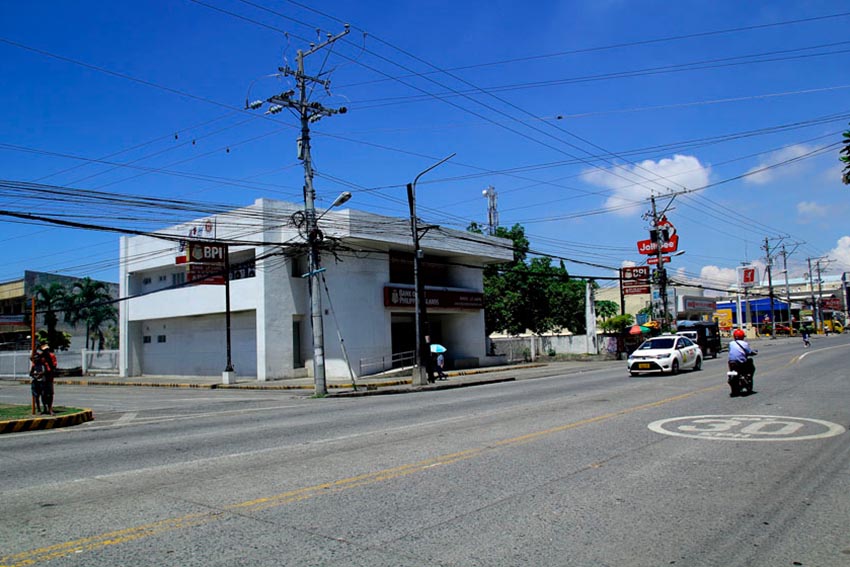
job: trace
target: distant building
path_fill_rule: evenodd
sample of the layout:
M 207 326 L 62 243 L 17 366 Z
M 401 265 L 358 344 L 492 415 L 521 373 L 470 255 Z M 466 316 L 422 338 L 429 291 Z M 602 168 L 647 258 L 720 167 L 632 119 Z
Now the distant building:
M 221 239 L 246 243 L 230 248 L 232 362 L 238 376 L 255 376 L 259 381 L 304 376 L 312 372 L 311 308 L 303 232 L 303 206 L 261 198 L 250 206 L 158 231 L 190 240 L 209 242 Z M 415 345 L 412 239 L 408 220 L 349 210 L 328 210 L 319 221 L 327 251 L 322 252 L 322 276 L 328 287 L 323 296 L 324 350 L 327 377 L 361 376 L 389 368 L 406 353 L 411 354 Z M 225 291 L 222 285 L 186 285 L 197 266 L 181 263 L 186 244 L 143 236 L 121 238 L 121 296 L 129 298 L 120 304 L 121 375 L 220 375 L 225 367 Z M 424 278 L 431 341 L 448 347 L 447 360 L 456 366 L 496 362 L 487 355 L 483 306 L 483 266 L 513 259 L 511 241 L 432 226 L 420 239 L 424 255 L 420 277 Z
M 31 324 L 30 326 L 33 290 L 37 285 L 48 286 L 54 282 L 60 284 L 70 291 L 75 282 L 79 281 L 83 278 L 50 273 L 31 271 L 24 271 L 24 278 L 0 283 L 0 350 L 29 350 L 30 344 Z M 85 325 L 72 326 L 64 322 L 64 315 L 60 311 L 57 315 L 59 321 L 56 329 L 71 334 L 71 344 L 69 350 L 79 352 L 86 346 Z M 103 281 L 111 297 L 118 298 L 118 284 Z M 36 330 L 44 329 L 44 314 L 36 314 Z

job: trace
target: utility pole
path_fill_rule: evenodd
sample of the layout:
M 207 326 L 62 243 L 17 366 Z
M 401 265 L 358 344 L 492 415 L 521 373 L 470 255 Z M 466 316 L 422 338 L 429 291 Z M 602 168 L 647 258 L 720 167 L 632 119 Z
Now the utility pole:
M 783 242 L 781 252 L 783 259 L 783 270 L 785 278 L 785 293 L 786 297 L 788 318 L 787 320 L 789 329 L 792 329 L 791 318 L 791 300 L 790 295 L 788 275 L 787 264 L 787 256 L 788 254 L 786 250 L 785 244 Z M 791 332 L 789 330 L 789 335 Z
M 308 102 L 308 84 L 312 86 L 319 85 L 327 91 L 330 87 L 330 80 L 312 76 L 305 74 L 304 59 L 339 40 L 350 32 L 349 25 L 345 24 L 345 30 L 334 36 L 328 33 L 325 42 L 310 45 L 310 49 L 306 51 L 298 50 L 296 56 L 296 69 L 292 69 L 288 66 L 277 69 L 286 77 L 291 76 L 295 78 L 296 88 L 271 97 L 266 102 L 271 104 L 266 114 L 276 114 L 287 108 L 294 110 L 300 116 L 301 132 L 298 142 L 298 157 L 302 162 L 304 170 L 304 186 L 305 220 L 309 252 L 309 271 L 305 276 L 310 278 L 311 319 L 313 340 L 313 366 L 315 395 L 323 395 L 327 393 L 325 365 L 321 286 L 319 277 L 321 273 L 319 250 L 322 236 L 317 224 L 310 142 L 310 124 L 325 117 L 348 112 L 344 106 L 337 109 L 327 108 L 316 102 Z M 253 110 L 262 106 L 263 101 L 246 102 L 246 107 Z
M 667 286 L 667 282 L 666 271 L 664 267 L 663 246 L 665 241 L 664 232 L 659 223 L 659 217 L 657 210 L 655 197 L 654 194 L 651 198 L 652 230 L 655 236 L 656 246 L 657 268 L 656 273 L 660 292 L 663 311 L 663 323 L 662 327 L 669 326 L 668 315 Z
M 775 299 L 772 281 L 772 265 L 773 259 L 770 252 L 769 238 L 765 237 L 763 249 L 766 251 L 766 266 L 768 277 L 770 304 L 771 328 L 770 335 L 771 333 L 771 339 L 775 339 L 775 325 L 776 321 L 774 303 L 775 305 Z
M 825 322 L 824 322 L 822 306 L 822 273 L 821 264 L 822 258 L 819 258 L 816 263 L 818 290 L 817 302 L 818 304 L 818 324 L 823 326 Z
M 489 187 L 481 192 L 488 200 L 488 236 L 495 236 L 495 232 L 499 225 L 499 219 L 497 207 L 497 194 L 495 188 L 492 186 L 487 186 Z

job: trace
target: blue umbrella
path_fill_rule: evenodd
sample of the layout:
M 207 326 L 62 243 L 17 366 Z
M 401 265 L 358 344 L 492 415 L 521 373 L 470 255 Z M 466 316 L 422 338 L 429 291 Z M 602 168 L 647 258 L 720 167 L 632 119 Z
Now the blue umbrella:
M 430 346 L 430 350 L 432 353 L 436 353 L 438 354 L 447 352 L 447 349 L 443 346 L 439 344 L 431 344 Z

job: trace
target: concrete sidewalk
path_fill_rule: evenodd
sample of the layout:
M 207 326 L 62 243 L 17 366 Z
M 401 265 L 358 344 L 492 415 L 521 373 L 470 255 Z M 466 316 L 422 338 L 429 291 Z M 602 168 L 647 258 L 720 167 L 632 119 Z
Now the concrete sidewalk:
M 326 380 L 327 396 L 360 395 L 382 393 L 386 390 L 399 391 L 415 391 L 433 389 L 442 389 L 484 383 L 500 382 L 515 379 L 509 374 L 527 369 L 548 367 L 549 363 L 522 364 L 453 371 L 446 372 L 447 379 L 423 386 L 414 386 L 412 382 L 412 370 L 409 369 L 356 379 L 353 384 L 351 380 L 332 378 Z M 57 377 L 54 382 L 57 386 L 67 385 L 88 386 L 119 386 L 218 389 L 270 390 L 289 390 L 310 393 L 314 391 L 315 385 L 312 377 L 285 379 L 261 382 L 250 376 L 236 378 L 235 383 L 225 384 L 219 376 L 155 376 L 133 377 L 105 376 Z M 17 379 L 22 383 L 28 383 L 29 379 Z
M 421 386 L 413 386 L 410 369 L 391 375 L 378 375 L 355 380 L 356 389 L 350 381 L 331 379 L 326 380 L 328 397 L 353 397 L 375 395 L 401 394 L 424 391 L 443 390 L 504 382 L 533 377 L 535 368 L 545 375 L 559 374 L 568 375 L 604 368 L 606 363 L 623 364 L 619 361 L 585 360 L 518 364 L 447 372 L 447 379 Z M 119 386 L 206 389 L 283 390 L 303 393 L 304 397 L 312 396 L 315 388 L 312 378 L 303 378 L 261 382 L 252 377 L 238 378 L 235 384 L 223 384 L 221 377 L 205 376 L 168 376 L 123 378 L 115 376 L 58 378 L 53 382 L 59 387 L 69 385 L 84 386 Z M 79 415 L 55 417 L 39 416 L 16 420 L 0 421 L 0 433 L 7 433 L 56 428 L 76 425 L 93 419 L 92 410 L 86 409 Z M 28 385 L 29 379 L 6 379 Z

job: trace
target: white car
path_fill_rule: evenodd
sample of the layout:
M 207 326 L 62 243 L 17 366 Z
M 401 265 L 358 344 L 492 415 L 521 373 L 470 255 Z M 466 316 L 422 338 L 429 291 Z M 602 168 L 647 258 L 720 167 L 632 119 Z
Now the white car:
M 628 357 L 628 369 L 631 377 L 642 373 L 657 372 L 675 374 L 681 369 L 690 368 L 697 371 L 701 369 L 703 356 L 702 352 L 699 346 L 687 337 L 676 335 L 661 335 L 647 340 Z

